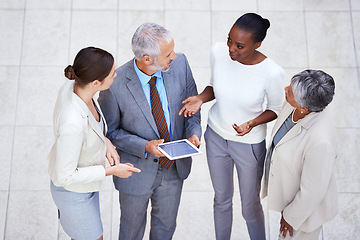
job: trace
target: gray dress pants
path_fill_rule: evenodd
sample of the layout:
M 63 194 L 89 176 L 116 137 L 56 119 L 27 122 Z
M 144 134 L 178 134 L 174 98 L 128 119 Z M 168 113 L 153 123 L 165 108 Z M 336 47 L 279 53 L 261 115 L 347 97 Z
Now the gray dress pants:
M 260 143 L 254 144 L 246 144 L 239 142 L 230 141 L 224 139 L 216 133 L 208 126 L 204 136 L 206 143 L 206 150 L 209 169 L 212 182 L 215 193 L 214 202 L 214 216 L 216 236 L 216 240 L 229 240 L 231 235 L 232 223 L 232 201 L 234 189 L 233 176 L 234 164 L 237 170 L 241 201 L 242 213 L 247 225 L 249 235 L 252 240 L 265 240 L 265 232 L 264 215 L 259 195 L 265 155 L 266 151 L 265 140 Z

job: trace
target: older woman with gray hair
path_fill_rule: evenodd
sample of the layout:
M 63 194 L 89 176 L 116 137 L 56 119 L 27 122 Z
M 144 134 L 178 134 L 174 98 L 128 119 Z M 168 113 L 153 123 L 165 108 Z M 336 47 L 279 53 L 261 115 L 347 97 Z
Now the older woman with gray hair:
M 335 85 L 333 78 L 321 70 L 305 70 L 294 76 L 291 80 L 291 84 L 285 88 L 286 102 L 274 126 L 271 137 L 271 144 L 266 157 L 261 196 L 267 196 L 268 209 L 281 212 L 280 229 L 279 239 L 317 239 L 324 223 L 334 218 L 338 211 L 337 200 L 337 193 L 333 169 L 338 153 L 335 132 L 327 106 L 333 100 Z

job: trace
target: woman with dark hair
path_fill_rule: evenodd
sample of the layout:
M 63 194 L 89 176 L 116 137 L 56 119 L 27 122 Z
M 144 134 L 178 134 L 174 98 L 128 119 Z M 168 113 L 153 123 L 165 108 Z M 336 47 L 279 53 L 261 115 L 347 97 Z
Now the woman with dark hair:
M 326 107 L 332 100 L 335 92 L 335 82 L 331 76 L 319 70 L 306 70 L 292 77 L 290 86 L 285 87 L 286 102 L 274 126 L 271 137 L 271 145 L 267 153 L 263 180 L 262 185 L 261 197 L 268 196 L 268 209 L 281 212 L 280 231 L 279 239 L 298 239 L 317 240 L 323 224 L 336 216 L 338 210 L 336 185 L 333 170 L 338 151 L 335 130 L 331 121 L 331 117 Z
M 233 170 L 235 164 L 237 170 L 242 208 L 242 214 L 246 221 L 249 234 L 251 239 L 265 239 L 264 216 L 259 196 L 261 180 L 266 149 L 265 145 L 266 123 L 275 119 L 282 106 L 284 96 L 282 91 L 284 70 L 273 61 L 257 50 L 260 46 L 270 25 L 269 21 L 254 13 L 247 13 L 239 18 L 232 27 L 228 35 L 227 47 L 222 43 L 218 43 L 213 46 L 211 52 L 211 86 L 207 86 L 201 94 L 187 98 L 183 101 L 184 105 L 179 114 L 190 116 L 198 111 L 203 103 L 216 99 L 216 101 L 209 111 L 207 128 L 205 135 L 207 157 L 210 174 L 215 193 L 214 202 L 214 215 L 216 239 L 230 239 L 232 224 Z M 266 97 L 267 103 L 266 110 L 262 109 Z
M 51 180 L 51 191 L 53 199 L 59 210 L 59 218 L 64 231 L 73 239 L 102 239 L 103 231 L 100 215 L 99 202 L 99 191 L 104 184 L 106 176 L 113 175 L 125 178 L 130 177 L 133 172 L 141 171 L 130 164 L 121 164 L 117 153 L 110 140 L 105 137 L 107 127 L 101 111 L 94 97 L 95 93 L 109 88 L 116 76 L 114 58 L 110 53 L 98 48 L 89 47 L 81 50 L 75 58 L 73 66 L 69 65 L 65 70 L 65 76 L 72 81 L 65 83 L 59 92 L 54 112 L 53 119 L 55 142 L 49 154 L 49 173 Z M 110 166 L 105 168 L 106 157 L 109 162 Z

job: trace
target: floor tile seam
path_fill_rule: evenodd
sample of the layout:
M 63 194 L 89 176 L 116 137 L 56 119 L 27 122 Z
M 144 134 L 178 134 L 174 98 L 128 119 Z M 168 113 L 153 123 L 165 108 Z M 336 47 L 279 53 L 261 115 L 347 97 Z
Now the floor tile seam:
M 303 1 L 303 8 L 304 6 L 303 13 L 303 18 L 304 30 L 305 38 L 306 54 L 307 64 L 307 68 L 310 68 L 310 57 L 309 50 L 308 33 L 306 17 L 305 5 Z
M 360 127 L 335 127 L 335 129 L 346 129 L 350 130 L 359 129 L 360 131 Z
M 338 194 L 343 195 L 360 195 L 360 192 L 337 192 Z
M 54 68 L 65 67 L 62 65 L 48 65 L 44 64 L 34 65 L 25 64 L 17 65 L 1 65 L 0 63 L 0 67 L 11 67 L 15 68 L 17 67 L 32 68 L 30 67 L 37 68 Z M 358 65 L 350 66 L 321 66 L 322 68 L 341 69 L 356 69 L 360 68 L 360 66 L 357 62 Z M 191 67 L 194 68 L 209 69 L 210 67 L 211 66 L 200 65 L 196 66 Z M 302 68 L 297 65 L 298 66 L 281 66 L 284 68 L 289 69 L 293 69 Z M 210 45 L 212 45 L 212 41 L 211 39 Z M 212 32 L 212 29 L 209 31 Z M 116 50 L 117 51 L 118 47 Z
M 71 64 L 73 63 L 72 59 L 70 59 L 71 53 L 71 48 L 72 32 L 72 27 L 73 11 L 71 7 L 70 15 L 69 26 L 69 31 L 68 48 L 68 54 L 67 58 L 69 66 Z M 71 0 L 71 6 L 72 8 L 73 6 L 73 0 Z M 62 68 L 64 67 L 63 65 Z
M 8 7 L 0 7 L 0 10 L 25 10 L 26 9 L 25 5 L 24 7 L 12 7 L 14 8 Z
M 5 240 L 5 235 L 7 228 L 7 221 L 9 206 L 10 200 L 11 184 L 12 174 L 13 160 L 14 154 L 15 138 L 17 118 L 17 114 L 19 98 L 20 81 L 22 68 L 21 69 L 22 61 L 22 57 L 24 41 L 25 24 L 26 20 L 26 14 L 27 10 L 25 8 L 23 12 L 22 27 L 23 25 L 22 30 L 20 55 L 19 66 L 20 64 L 19 70 L 17 82 L 18 82 L 16 92 L 15 113 L 14 126 L 12 136 L 13 136 L 12 143 L 11 156 L 11 160 L 9 172 L 9 180 L 8 191 L 6 207 L 5 214 L 5 220 L 3 237 Z
M 112 8 L 106 9 L 90 9 L 92 8 L 86 9 L 81 9 L 74 8 L 70 9 L 71 11 L 78 12 L 116 12 L 116 13 L 120 10 Z
M 0 67 L 4 67 L 21 68 L 19 67 L 28 68 L 62 68 L 65 66 L 61 65 L 19 65 L 0 65 Z M 358 69 L 360 68 L 360 64 L 359 66 L 321 66 L 317 65 L 317 67 L 333 69 Z M 193 66 L 190 68 L 199 69 L 210 69 L 210 66 L 200 65 L 196 65 L 198 66 Z M 282 65 L 282 68 L 289 69 L 293 69 L 304 68 L 300 66 L 299 65 L 295 66 L 286 66 Z M 308 66 L 307 64 L 306 68 Z M 211 46 L 213 45 L 212 43 Z
M 268 239 L 272 238 L 270 236 L 271 229 L 270 224 L 267 224 L 266 229 L 266 233 L 265 231 L 266 237 Z M 257 13 L 261 12 L 262 13 L 266 13 L 266 11 L 260 11 L 259 6 L 259 0 L 256 0 L 256 11 Z M 270 214 L 264 214 L 265 216 L 264 215 L 264 220 L 269 223 L 270 223 Z M 233 195 L 236 194 L 240 194 L 240 190 L 236 191 L 236 189 L 234 189 L 234 191 Z M 265 211 L 268 209 L 263 209 L 265 213 Z M 241 202 L 241 199 L 240 200 Z
M 329 12 L 336 13 L 348 13 L 352 11 L 349 9 L 347 10 L 343 9 L 345 10 L 340 10 L 326 9 L 322 10 L 318 9 L 313 9 L 315 10 L 303 10 L 307 13 L 331 13 Z
M 5 128 L 11 128 L 16 126 L 13 124 L 0 124 L 0 128 L 4 127 Z
M 351 27 L 353 43 L 353 51 L 355 56 L 355 60 L 356 66 L 358 66 L 357 72 L 358 82 L 358 86 L 360 89 L 360 77 L 359 62 L 357 50 L 356 45 L 355 33 L 354 26 L 353 15 L 353 11 L 350 11 L 350 17 Z M 352 9 L 351 0 L 349 0 L 350 9 Z
M 115 56 L 114 54 L 115 62 L 117 61 L 115 60 L 120 58 L 118 56 L 119 52 L 119 41 L 118 41 L 120 34 L 120 30 L 119 23 L 120 19 L 119 8 L 120 3 L 121 2 L 117 1 L 117 6 L 116 23 L 116 40 L 117 38 L 115 45 Z M 116 65 L 116 63 L 114 64 Z M 116 67 L 117 69 L 117 66 Z
M 23 11 L 25 10 L 29 12 L 36 11 L 71 11 L 88 12 L 86 11 L 95 12 L 110 12 L 108 11 L 119 12 L 125 11 L 134 12 L 143 11 L 150 12 L 148 11 L 171 12 L 185 11 L 188 12 L 239 12 L 239 10 L 214 10 L 208 9 L 210 10 L 196 9 L 162 9 L 164 10 L 158 9 L 151 10 L 141 9 L 111 9 L 113 8 L 105 9 L 95 9 L 89 8 L 89 9 L 67 8 L 62 9 L 56 8 L 26 8 L 12 9 L 8 9 L 0 8 L 0 11 Z M 356 12 L 360 12 L 360 10 L 309 10 L 305 10 L 306 13 L 324 13 L 328 12 L 341 13 Z M 274 10 L 268 9 L 270 10 L 256 10 L 256 12 L 267 13 L 267 12 L 280 13 L 282 13 L 303 12 L 303 10 Z M 246 9 L 242 9 L 243 11 L 247 11 Z
M 211 5 L 211 8 L 207 9 L 197 9 L 191 8 L 187 9 L 181 8 L 169 8 L 149 10 L 147 9 L 120 8 L 102 8 L 98 9 L 94 8 L 78 8 L 74 7 L 66 8 L 34 8 L 30 7 L 18 8 L 0 8 L 0 11 L 25 11 L 23 10 L 32 11 L 45 11 L 54 10 L 61 11 L 65 10 L 70 11 L 70 10 L 81 11 L 95 11 L 99 12 L 104 11 L 157 11 L 183 11 L 196 12 L 201 11 L 206 12 L 210 11 L 215 12 L 239 12 L 239 10 L 248 11 L 245 9 L 241 9 L 237 10 L 231 9 L 232 10 L 220 9 L 221 10 L 213 9 Z M 308 13 L 325 12 L 339 12 L 337 13 L 346 12 L 360 12 L 360 9 L 339 10 L 327 9 L 322 10 L 318 9 L 308 10 L 288 9 L 284 10 L 260 9 L 257 5 L 256 10 L 258 12 L 275 12 L 279 13 L 284 12 L 284 13 L 295 12 L 302 12 L 304 11 Z
M 10 192 L 14 192 L 12 193 L 16 192 L 18 193 L 19 192 L 27 192 L 25 193 L 35 192 L 40 193 L 40 192 L 42 193 L 51 192 L 50 187 L 50 183 L 49 185 L 49 189 L 45 190 L 41 189 L 43 190 L 35 189 L 23 189 L 25 190 L 17 189 L 12 189 L 8 191 Z
M 4 12 L 8 11 L 11 12 L 9 11 L 13 12 L 17 11 L 15 12 L 21 12 L 25 10 L 25 8 L 21 9 L 20 8 L 18 9 L 6 9 L 0 8 L 0 11 L 4 11 Z
M 167 26 L 166 18 L 168 10 L 166 10 L 166 5 L 167 7 L 166 2 L 166 0 L 163 0 L 163 5 L 164 7 L 161 11 L 163 15 L 164 26 Z
M 316 67 L 317 68 L 322 68 L 339 69 L 358 69 L 360 66 L 356 65 L 350 66 L 326 66 L 318 64 L 313 64 L 312 68 Z M 290 66 L 282 65 L 282 68 L 287 68 L 292 69 L 308 67 L 308 69 L 310 64 L 306 64 L 308 65 L 306 67 L 304 63 L 304 65 L 303 67 L 300 65 L 294 66 Z M 308 55 L 307 60 L 310 61 L 310 57 Z M 308 44 L 307 42 L 306 44 L 306 45 L 308 49 Z M 307 39 L 306 38 L 306 43 L 307 41 Z
M 168 7 L 167 6 L 166 2 L 168 1 L 164 0 L 163 2 L 164 8 L 163 10 L 165 11 L 178 10 L 190 11 L 194 10 L 192 8 L 186 9 L 179 9 Z M 210 7 L 207 9 L 202 11 L 207 11 L 211 10 L 211 0 L 208 0 L 207 3 L 207 5 Z M 195 10 L 197 10 L 196 8 Z
M 43 192 L 41 193 L 51 192 L 49 186 L 49 189 L 20 189 L 16 188 L 14 189 L 10 188 L 9 190 L 3 189 L 0 190 L 0 194 L 2 192 L 18 192 L 16 193 L 23 192 L 29 193 L 34 192 L 38 192 L 36 193 Z M 209 191 L 199 190 L 184 190 L 181 192 L 186 193 L 209 193 L 213 194 L 215 192 L 210 190 Z M 100 190 L 99 193 L 102 194 L 107 194 L 118 193 L 118 190 L 114 190 Z M 235 194 L 239 193 L 239 191 L 234 191 Z M 360 192 L 359 193 L 360 195 Z
M 14 65 L 1 65 L 0 63 L 0 67 L 15 67 L 13 68 L 19 67 L 17 68 L 23 67 L 27 68 L 28 67 L 36 67 L 41 68 L 54 67 L 52 68 L 65 67 L 62 65 L 43 65 L 45 64 L 37 65 L 22 64 L 20 65 L 21 64 L 17 65 L 18 64 Z
M 111 189 L 101 190 L 99 191 L 100 195 L 103 193 L 111 194 L 110 199 L 111 200 L 110 205 L 110 206 L 112 210 L 115 206 L 116 207 L 114 203 L 114 193 L 116 189 L 115 188 L 113 184 Z M 116 30 L 117 28 L 116 35 L 116 39 L 119 39 L 119 33 L 120 29 L 119 27 L 120 15 L 119 13 L 120 1 L 117 1 L 117 5 L 116 24 Z M 111 211 L 110 214 L 110 233 L 114 232 L 113 231 L 113 223 L 114 225 L 113 218 L 113 211 Z M 118 49 L 119 45 L 119 41 L 116 41 L 115 46 L 116 46 L 115 51 L 115 56 L 117 60 L 118 58 L 119 51 Z M 112 237 L 112 233 L 110 236 Z
M 213 41 L 213 25 L 214 27 L 213 20 L 213 12 L 210 12 L 210 46 L 213 46 L 214 42 Z M 209 6 L 211 10 L 213 5 L 213 0 L 209 0 Z
M 45 68 L 54 68 L 65 67 L 62 65 L 43 65 L 45 64 L 37 65 L 31 65 L 27 64 L 17 65 L 1 65 L 0 63 L 0 67 L 7 67 L 18 68 L 23 67 L 28 68 L 32 67 Z M 322 66 L 323 68 L 340 69 L 356 69 L 360 68 L 360 65 L 356 65 L 358 66 Z M 283 68 L 288 69 L 297 69 L 302 67 L 296 66 L 282 66 Z M 193 68 L 209 69 L 210 67 L 211 66 L 206 66 L 201 65 L 192 67 Z M 209 31 L 212 32 L 212 31 L 213 30 Z M 212 40 L 211 41 L 212 43 Z
M 53 125 L 49 125 L 33 124 L 34 125 L 30 124 L 18 124 L 13 126 L 16 128 L 16 127 L 21 128 L 29 128 L 27 127 L 33 128 L 37 127 L 42 128 L 53 128 Z
M 51 128 L 54 126 L 52 125 L 32 124 L 23 124 L 11 125 L 3 124 L 5 125 L 0 125 L 0 127 L 14 127 L 25 128 L 29 127 L 36 128 L 34 127 L 43 128 Z M 348 127 L 344 126 L 335 126 L 336 129 L 350 129 L 348 130 L 355 129 L 360 129 L 360 127 L 356 126 L 352 126 Z M 206 127 L 206 125 L 203 126 Z
M 80 11 L 84 12 L 88 11 L 95 12 L 103 12 L 101 11 L 107 12 L 112 11 L 116 12 L 119 11 L 115 8 L 111 8 L 105 9 L 107 8 L 101 9 L 92 8 L 86 9 L 78 8 L 74 8 L 70 7 L 72 8 L 32 8 L 18 9 L 19 10 L 25 10 L 25 9 L 29 12 L 38 11 L 60 11 L 58 12 L 65 11 Z M 0 9 L 1 11 L 1 7 Z
M 256 10 L 256 12 L 267 13 L 271 12 L 274 13 L 290 13 L 297 12 L 316 13 L 325 13 L 329 12 L 340 13 L 347 13 L 351 11 L 356 12 L 360 12 L 360 10 L 333 10 L 329 9 L 319 10 L 311 10 L 287 9 L 281 10 L 269 9 L 265 10 L 263 9 L 259 9 L 261 10 Z M 216 10 L 213 9 L 209 11 L 216 12 L 231 12 L 248 11 L 252 11 L 250 10 L 245 9 L 233 10 L 235 9 L 227 10 L 224 9 Z
M 180 11 L 193 12 L 211 12 L 211 10 L 210 9 L 206 10 L 202 9 L 196 9 L 192 8 L 186 9 L 180 8 L 178 9 L 144 9 L 119 9 L 119 12 L 127 11 L 128 12 L 176 12 Z M 239 11 L 235 11 L 233 12 L 237 12 Z
M 50 189 L 50 178 L 49 181 L 49 188 L 47 189 L 13 189 L 7 190 L 1 189 L 0 192 L 48 192 L 52 191 Z M 99 191 L 100 195 L 102 193 L 112 193 L 116 191 L 114 190 L 101 190 Z

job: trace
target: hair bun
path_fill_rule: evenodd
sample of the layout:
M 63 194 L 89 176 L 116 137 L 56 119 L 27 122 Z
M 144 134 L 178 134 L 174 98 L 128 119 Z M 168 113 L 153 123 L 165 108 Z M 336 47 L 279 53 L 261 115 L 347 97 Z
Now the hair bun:
M 64 69 L 64 73 L 65 77 L 71 80 L 74 80 L 75 79 L 75 75 L 74 68 L 70 65 L 69 65 Z
M 267 19 L 263 19 L 264 21 L 265 28 L 268 29 L 270 26 L 270 21 Z

